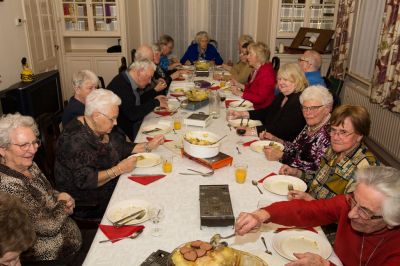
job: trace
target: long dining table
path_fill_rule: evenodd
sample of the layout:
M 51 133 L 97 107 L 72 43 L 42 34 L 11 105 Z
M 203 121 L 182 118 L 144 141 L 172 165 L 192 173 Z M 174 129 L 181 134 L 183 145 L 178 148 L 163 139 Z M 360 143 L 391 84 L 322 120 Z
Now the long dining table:
M 141 265 L 151 253 L 160 250 L 170 252 L 182 244 L 195 240 L 209 241 L 213 235 L 218 233 L 225 237 L 235 232 L 233 226 L 219 227 L 212 227 L 200 226 L 199 185 L 215 185 L 228 184 L 234 216 L 237 217 L 242 211 L 249 212 L 254 211 L 260 205 L 266 205 L 273 202 L 287 200 L 286 196 L 277 195 L 268 191 L 259 183 L 262 195 L 250 181 L 259 180 L 270 173 L 278 173 L 281 163 L 274 161 L 268 161 L 263 154 L 257 153 L 241 144 L 258 138 L 238 136 L 233 128 L 228 127 L 226 119 L 226 108 L 222 102 L 220 116 L 212 121 L 206 129 L 183 125 L 182 129 L 165 133 L 166 139 L 173 140 L 179 143 L 186 131 L 197 130 L 206 130 L 222 136 L 227 135 L 221 142 L 220 151 L 233 157 L 233 164 L 219 169 L 211 176 L 205 177 L 198 175 L 180 175 L 181 172 L 188 172 L 188 168 L 206 172 L 210 170 L 196 162 L 181 156 L 167 145 L 162 145 L 153 152 L 163 156 L 174 156 L 173 163 L 173 170 L 163 178 L 147 185 L 142 185 L 127 178 L 132 174 L 149 174 L 162 173 L 162 165 L 146 168 L 136 168 L 132 173 L 121 175 L 108 206 L 106 213 L 111 206 L 125 200 L 137 200 L 146 201 L 152 204 L 163 204 L 165 213 L 163 218 L 157 226 L 148 220 L 144 222 L 145 229 L 141 235 L 135 239 L 126 239 L 113 243 L 98 243 L 107 238 L 99 228 L 83 265 Z M 237 236 L 226 240 L 231 247 L 257 255 L 270 265 L 283 265 L 289 262 L 275 251 L 271 245 L 275 230 L 279 225 L 269 223 L 262 226 L 257 232 L 253 232 L 243 236 Z M 153 112 L 145 117 L 141 128 L 155 124 L 172 124 L 172 117 L 161 117 Z M 246 163 L 248 167 L 247 178 L 244 184 L 235 183 L 234 163 Z M 198 110 L 194 111 L 179 109 L 180 116 L 186 117 L 194 112 L 201 112 L 208 113 L 208 105 Z M 342 264 L 334 252 L 328 258 L 337 265 Z M 160 236 L 153 236 L 150 231 L 156 226 L 161 227 Z M 260 236 L 264 236 L 267 246 L 273 255 L 267 255 Z M 135 142 L 146 142 L 146 135 L 139 133 Z M 100 223 L 107 225 L 112 224 L 105 215 Z M 320 228 L 315 228 L 321 236 L 326 237 Z M 179 82 L 174 81 L 172 85 L 176 86 Z M 216 82 L 208 78 L 209 82 Z M 227 95 L 228 99 L 234 97 Z

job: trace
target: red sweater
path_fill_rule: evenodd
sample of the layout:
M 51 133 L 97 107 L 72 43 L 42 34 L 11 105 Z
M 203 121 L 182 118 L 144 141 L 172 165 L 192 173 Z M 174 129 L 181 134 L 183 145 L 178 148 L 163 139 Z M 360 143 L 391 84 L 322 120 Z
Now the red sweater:
M 266 63 L 261 65 L 256 74 L 255 78 L 251 82 L 251 76 L 249 77 L 249 81 L 245 86 L 244 92 L 242 97 L 247 100 L 253 103 L 254 107 L 256 110 L 264 108 L 270 105 L 275 98 L 274 91 L 276 80 L 275 72 L 273 68 L 271 63 Z
M 362 240 L 362 233 L 356 231 L 352 229 L 348 215 L 350 209 L 343 194 L 333 198 L 310 201 L 297 200 L 275 203 L 265 208 L 271 215 L 271 222 L 283 225 L 304 227 L 324 225 L 334 223 L 338 223 L 338 228 L 334 248 L 335 252 L 345 266 L 359 266 Z M 379 233 L 365 236 L 363 252 L 361 260 L 361 265 L 365 265 L 369 258 L 368 266 L 396 266 L 400 265 L 400 228 L 396 227 L 391 230 L 385 230 Z M 371 257 L 370 256 L 383 237 L 384 239 Z

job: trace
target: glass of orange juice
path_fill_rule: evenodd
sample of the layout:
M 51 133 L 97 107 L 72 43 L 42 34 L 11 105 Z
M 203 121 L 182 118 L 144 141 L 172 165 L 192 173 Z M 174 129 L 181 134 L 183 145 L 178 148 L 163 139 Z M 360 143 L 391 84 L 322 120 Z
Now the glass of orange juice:
M 235 169 L 235 179 L 237 183 L 242 184 L 246 181 L 247 173 L 247 168 L 248 168 L 247 164 L 243 163 L 239 163 L 234 165 Z
M 173 125 L 175 130 L 180 130 L 182 127 L 182 117 L 180 115 L 176 114 L 173 118 Z
M 172 172 L 173 164 L 173 156 L 164 156 L 162 160 L 162 169 L 164 173 L 170 173 Z

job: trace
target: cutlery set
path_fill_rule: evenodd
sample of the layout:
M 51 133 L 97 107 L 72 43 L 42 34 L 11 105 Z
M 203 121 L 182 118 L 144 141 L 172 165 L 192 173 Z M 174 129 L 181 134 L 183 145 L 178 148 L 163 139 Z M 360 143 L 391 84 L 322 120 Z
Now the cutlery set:
M 145 215 L 146 214 L 146 210 L 142 209 L 142 210 L 136 212 L 121 219 L 115 222 L 113 222 L 113 225 L 118 228 L 128 223 L 133 220 L 138 220 L 142 219 Z

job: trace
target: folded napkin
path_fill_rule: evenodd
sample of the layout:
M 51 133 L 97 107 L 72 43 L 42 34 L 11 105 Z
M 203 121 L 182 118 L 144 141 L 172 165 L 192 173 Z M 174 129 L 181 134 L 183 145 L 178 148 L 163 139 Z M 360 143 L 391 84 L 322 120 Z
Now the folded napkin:
M 231 102 L 237 101 L 239 100 L 225 100 L 225 104 L 226 108 L 228 108 Z
M 277 174 L 273 172 L 269 174 L 259 180 L 258 179 L 258 183 L 263 183 L 263 181 L 267 178 L 271 176 L 277 175 Z
M 210 90 L 219 90 L 220 88 L 221 87 L 217 85 L 215 86 L 210 87 Z
M 160 179 L 166 176 L 164 175 L 150 175 L 152 176 L 145 175 L 141 176 L 139 173 L 138 175 L 136 175 L 128 177 L 130 180 L 134 181 L 143 185 L 147 185 Z
M 276 233 L 287 230 L 306 230 L 311 231 L 318 234 L 318 232 L 312 227 L 280 227 L 282 228 L 277 228 L 274 232 Z
M 254 140 L 243 143 L 243 147 L 244 146 L 246 147 L 249 146 L 254 142 L 258 141 L 258 139 Z
M 105 234 L 108 239 L 112 239 L 129 236 L 138 231 L 145 228 L 145 227 L 141 225 L 139 226 L 135 226 L 131 225 L 123 226 L 118 228 L 114 226 L 110 225 L 106 225 L 100 224 L 99 227 L 104 234 Z M 114 240 L 116 241 L 112 241 L 113 244 L 118 241 L 120 240 Z
M 172 80 L 177 81 L 183 81 L 186 79 L 182 77 L 179 77 Z
M 150 141 L 154 138 L 151 137 L 146 137 L 147 141 Z M 170 142 L 174 140 L 170 140 L 166 139 L 164 140 L 165 144 L 166 142 Z
M 174 114 L 174 112 L 168 111 L 154 111 L 155 114 L 163 116 L 169 116 L 173 114 Z

